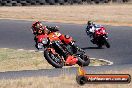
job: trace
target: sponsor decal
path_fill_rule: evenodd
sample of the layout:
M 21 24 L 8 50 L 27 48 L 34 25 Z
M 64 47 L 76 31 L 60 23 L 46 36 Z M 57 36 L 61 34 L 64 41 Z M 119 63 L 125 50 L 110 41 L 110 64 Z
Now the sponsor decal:
M 114 83 L 112 84 L 118 83 L 122 83 L 120 84 L 125 83 L 130 83 L 131 81 L 131 76 L 128 74 L 87 74 L 85 70 L 83 68 L 79 68 L 78 73 L 76 79 L 77 83 L 81 85 L 88 83 L 88 84 L 93 83 L 97 83 L 95 84 L 100 83 L 108 83 L 106 84 L 110 83 Z

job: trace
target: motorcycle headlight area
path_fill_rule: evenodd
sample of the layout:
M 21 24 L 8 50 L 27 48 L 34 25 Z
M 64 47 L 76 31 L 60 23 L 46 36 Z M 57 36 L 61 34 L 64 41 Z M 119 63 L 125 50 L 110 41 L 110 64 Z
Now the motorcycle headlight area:
M 105 30 L 102 30 L 103 33 L 105 33 Z
M 65 35 L 65 38 L 68 39 L 71 37 L 69 35 Z
M 37 45 L 39 49 L 42 49 L 43 45 L 42 43 L 38 43 L 38 45 Z
M 43 44 L 48 44 L 48 41 L 50 41 L 46 38 L 45 37 L 42 41 Z

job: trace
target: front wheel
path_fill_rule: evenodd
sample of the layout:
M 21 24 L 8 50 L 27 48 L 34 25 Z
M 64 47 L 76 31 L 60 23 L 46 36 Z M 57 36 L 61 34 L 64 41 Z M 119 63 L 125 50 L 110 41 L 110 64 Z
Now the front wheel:
M 110 48 L 110 45 L 108 41 L 107 40 L 105 44 L 107 48 Z
M 105 37 L 104 41 L 107 48 L 110 48 L 110 45 L 107 39 Z
M 48 62 L 49 63 L 54 67 L 57 68 L 62 68 L 64 65 L 64 63 L 60 56 L 57 54 L 53 54 L 52 51 L 46 50 L 44 52 L 44 56 L 45 58 Z
M 77 64 L 80 66 L 88 66 L 90 62 L 90 60 L 88 56 L 86 55 L 78 55 L 78 60 Z

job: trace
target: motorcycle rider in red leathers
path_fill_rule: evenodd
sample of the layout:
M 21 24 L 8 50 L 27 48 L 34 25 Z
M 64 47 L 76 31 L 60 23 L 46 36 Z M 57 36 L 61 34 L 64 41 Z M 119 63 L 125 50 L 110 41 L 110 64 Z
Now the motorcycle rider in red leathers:
M 52 27 L 48 26 L 43 26 L 41 22 L 39 21 L 37 21 L 33 23 L 32 26 L 32 32 L 35 36 L 34 39 L 36 43 L 35 46 L 38 50 L 37 43 L 37 38 L 36 37 L 37 35 L 46 34 L 46 35 L 50 32 L 54 32 L 59 31 L 58 28 L 60 27 L 56 26 Z M 60 33 L 56 32 L 58 33 L 56 33 L 60 40 L 65 43 L 68 42 L 65 40 L 71 36 L 65 35 L 64 35 Z M 70 63 L 68 64 L 72 63 L 71 59 L 74 60 L 72 59 L 77 60 L 77 58 L 73 57 L 70 55 L 68 55 L 66 54 L 67 59 L 66 57 L 66 63 Z M 74 53 L 76 53 L 78 48 L 73 44 L 71 43 L 68 44 L 74 48 Z
M 56 31 L 54 30 L 58 31 L 58 27 L 57 26 L 53 27 L 47 26 L 43 26 L 41 22 L 39 21 L 37 21 L 33 23 L 31 29 L 32 29 L 32 33 L 36 36 L 34 38 L 36 44 L 35 45 L 36 48 L 39 49 L 37 45 L 38 44 L 37 41 L 37 36 L 42 34 L 47 35 L 49 31 L 49 30 Z

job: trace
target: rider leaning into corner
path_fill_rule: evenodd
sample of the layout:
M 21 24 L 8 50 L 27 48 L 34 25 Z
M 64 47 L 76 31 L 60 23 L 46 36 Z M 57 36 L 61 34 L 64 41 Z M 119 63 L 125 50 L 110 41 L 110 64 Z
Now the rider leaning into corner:
M 94 35 L 95 31 L 96 30 L 101 29 L 99 28 L 103 25 L 94 24 L 92 21 L 88 21 L 87 23 L 86 32 L 87 34 L 90 38 L 91 42 L 94 42 L 95 35 L 94 37 L 95 33 Z
M 49 31 L 52 31 L 50 30 L 54 31 L 58 31 L 58 26 L 50 27 L 52 26 L 43 26 L 41 22 L 39 21 L 37 21 L 33 23 L 31 29 L 32 29 L 32 33 L 35 35 L 34 39 L 36 44 L 35 45 L 36 48 L 39 49 L 37 45 L 37 36 L 42 34 L 47 35 Z
M 34 39 L 36 43 L 35 47 L 38 49 L 37 44 L 37 40 L 36 36 L 39 35 L 43 34 L 47 35 L 52 32 L 57 32 L 55 33 L 62 42 L 66 43 L 66 39 L 70 38 L 70 36 L 68 35 L 64 35 L 58 32 L 55 31 L 59 31 L 59 27 L 57 26 L 52 27 L 48 26 L 43 26 L 41 22 L 39 21 L 37 21 L 33 23 L 31 29 L 32 27 L 32 32 L 35 36 Z M 65 57 L 67 57 L 66 60 L 67 63 L 71 63 L 71 58 L 77 59 L 76 58 L 71 56 L 72 55 L 68 55 L 66 52 Z M 72 48 L 75 50 L 72 52 L 77 53 L 77 50 L 79 50 L 79 49 L 75 44 L 70 42 L 69 45 L 73 47 Z M 39 32 L 40 31 L 42 32 Z
M 65 41 L 66 43 L 65 38 L 69 38 L 71 36 L 67 35 L 64 35 L 58 32 L 55 31 L 59 31 L 59 27 L 57 26 L 52 26 L 54 27 L 48 26 L 43 26 L 41 22 L 39 21 L 37 21 L 33 23 L 31 29 L 32 29 L 32 33 L 35 35 L 34 39 L 36 43 L 35 46 L 38 50 L 37 41 L 36 35 L 37 36 L 38 35 L 45 34 L 46 35 L 50 33 L 51 32 L 57 32 L 55 34 L 58 36 L 61 41 L 65 43 Z M 79 47 L 75 47 L 77 46 L 72 43 L 68 44 L 74 48 L 74 52 L 76 52 L 78 48 Z

